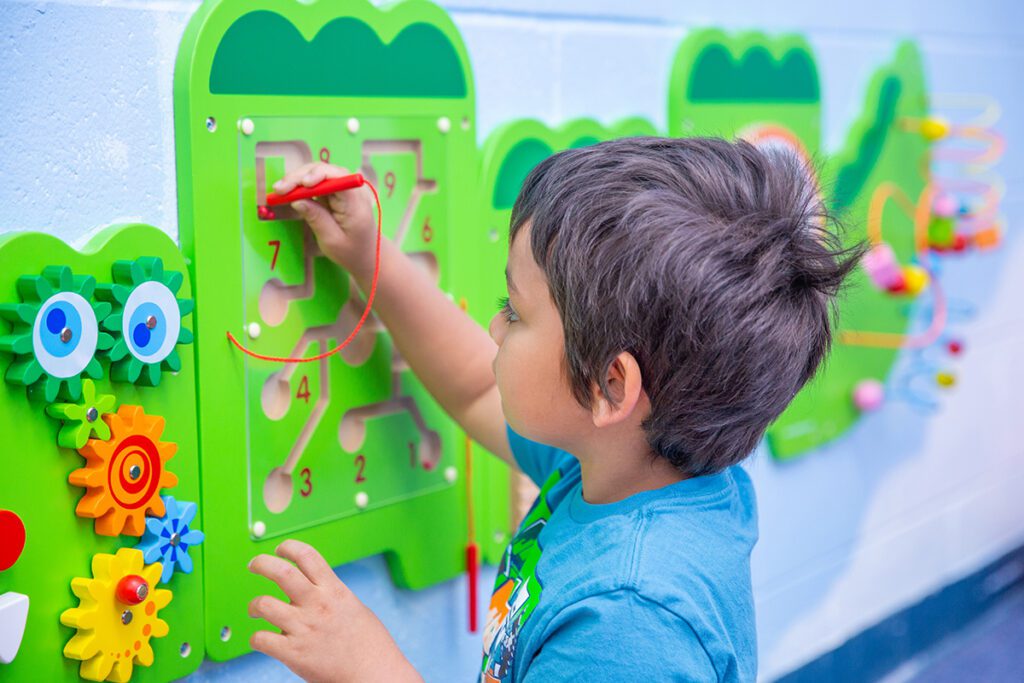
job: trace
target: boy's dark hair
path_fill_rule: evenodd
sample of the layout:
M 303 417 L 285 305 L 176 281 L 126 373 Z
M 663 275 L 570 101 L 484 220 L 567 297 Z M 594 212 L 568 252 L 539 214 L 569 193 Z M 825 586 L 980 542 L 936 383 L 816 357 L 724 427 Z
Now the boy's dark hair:
M 818 193 L 812 169 L 792 152 L 711 138 L 649 138 L 622 139 L 559 153 L 540 163 L 527 177 L 511 214 L 511 240 L 529 221 L 533 256 L 546 276 L 553 300 L 563 321 L 568 376 L 577 402 L 589 409 L 595 383 L 610 401 L 605 372 L 618 353 L 629 350 L 639 363 L 652 412 L 642 425 L 653 451 L 693 477 L 717 472 L 744 459 L 824 359 L 831 345 L 833 298 L 862 253 L 860 245 L 845 250 Z

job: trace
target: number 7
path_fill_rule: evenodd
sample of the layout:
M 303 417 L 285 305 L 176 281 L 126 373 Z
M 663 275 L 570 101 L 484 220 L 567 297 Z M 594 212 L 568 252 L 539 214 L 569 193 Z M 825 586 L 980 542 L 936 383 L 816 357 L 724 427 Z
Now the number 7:
M 281 246 L 281 240 L 272 240 L 268 242 L 268 246 L 274 247 L 274 253 L 272 259 L 271 266 L 271 270 L 275 269 L 279 254 Z

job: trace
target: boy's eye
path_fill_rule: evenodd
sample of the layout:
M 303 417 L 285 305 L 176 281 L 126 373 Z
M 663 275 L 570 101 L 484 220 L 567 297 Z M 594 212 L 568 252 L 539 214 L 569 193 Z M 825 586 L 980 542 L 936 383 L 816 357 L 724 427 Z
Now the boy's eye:
M 507 323 L 517 322 L 519 319 L 518 314 L 511 308 L 509 297 L 500 297 L 498 300 L 499 311 L 504 317 Z

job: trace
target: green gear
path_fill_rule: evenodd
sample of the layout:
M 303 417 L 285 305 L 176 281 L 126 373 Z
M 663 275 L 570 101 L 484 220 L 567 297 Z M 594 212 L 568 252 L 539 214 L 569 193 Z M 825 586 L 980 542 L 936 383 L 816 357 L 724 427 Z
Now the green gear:
M 93 380 L 85 379 L 82 384 L 83 388 L 82 402 L 74 403 L 61 403 L 48 405 L 45 412 L 51 417 L 60 420 L 64 423 L 58 435 L 58 443 L 61 447 L 78 450 L 85 446 L 90 437 L 105 441 L 111 438 L 110 426 L 101 418 L 106 414 L 115 412 L 116 399 L 114 395 L 104 394 L 97 395 Z
M 148 363 L 133 354 L 128 342 L 124 337 L 122 325 L 125 306 L 134 289 L 146 282 L 155 282 L 164 285 L 175 297 L 181 318 L 190 314 L 194 307 L 193 299 L 180 299 L 176 296 L 184 281 L 183 274 L 173 271 L 164 272 L 162 259 L 156 257 L 142 257 L 135 260 L 119 260 L 112 265 L 113 284 L 102 284 L 97 287 L 97 298 L 110 302 L 113 311 L 103 320 L 102 327 L 115 335 L 115 341 L 109 352 L 111 363 L 111 377 L 113 381 L 136 383 L 148 386 L 157 386 L 161 379 L 163 367 L 174 373 L 181 369 L 181 361 L 176 349 L 171 350 L 168 356 L 160 361 Z M 176 344 L 188 344 L 193 342 L 192 332 L 181 325 Z
M 0 337 L 0 352 L 12 353 L 16 357 L 5 374 L 6 381 L 31 388 L 38 383 L 42 385 L 46 402 L 54 402 L 60 395 L 75 401 L 81 397 L 82 375 L 97 379 L 103 377 L 103 368 L 95 356 L 91 358 L 82 372 L 68 377 L 57 377 L 48 373 L 35 355 L 33 336 L 37 318 L 43 311 L 43 305 L 53 296 L 59 293 L 72 293 L 81 296 L 91 307 L 98 323 L 109 314 L 111 307 L 108 303 L 91 301 L 97 283 L 92 276 L 75 276 L 68 266 L 50 266 L 44 269 L 41 276 L 21 276 L 15 285 L 22 302 L 0 304 L 0 317 L 12 323 L 10 334 Z M 114 343 L 111 336 L 98 329 L 96 351 L 108 349 Z

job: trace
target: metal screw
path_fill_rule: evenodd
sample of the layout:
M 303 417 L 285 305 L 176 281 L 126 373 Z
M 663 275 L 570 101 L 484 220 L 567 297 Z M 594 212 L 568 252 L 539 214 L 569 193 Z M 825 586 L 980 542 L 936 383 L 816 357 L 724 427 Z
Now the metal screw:
M 132 465 L 129 470 L 129 477 L 133 480 L 137 480 L 141 475 L 142 471 L 140 465 Z
M 157 318 L 151 314 L 146 320 L 146 327 L 151 330 L 157 326 Z
M 86 413 L 86 418 L 88 422 L 93 423 L 98 419 L 99 415 L 98 410 L 94 407 L 90 407 Z
M 176 547 L 180 544 L 181 537 L 179 533 L 175 532 L 171 536 L 169 541 L 171 546 Z
M 70 328 L 65 327 L 60 334 L 60 340 L 64 343 L 68 343 L 73 339 L 73 334 Z
M 214 117 L 211 116 L 206 118 L 206 127 L 209 132 L 215 132 L 217 125 L 216 121 Z
M 131 624 L 133 617 L 133 613 L 127 609 L 122 612 L 121 616 L 121 620 L 122 624 L 127 625 Z
M 148 597 L 149 589 L 148 584 L 142 583 L 136 588 L 136 595 L 140 602 L 144 601 Z

